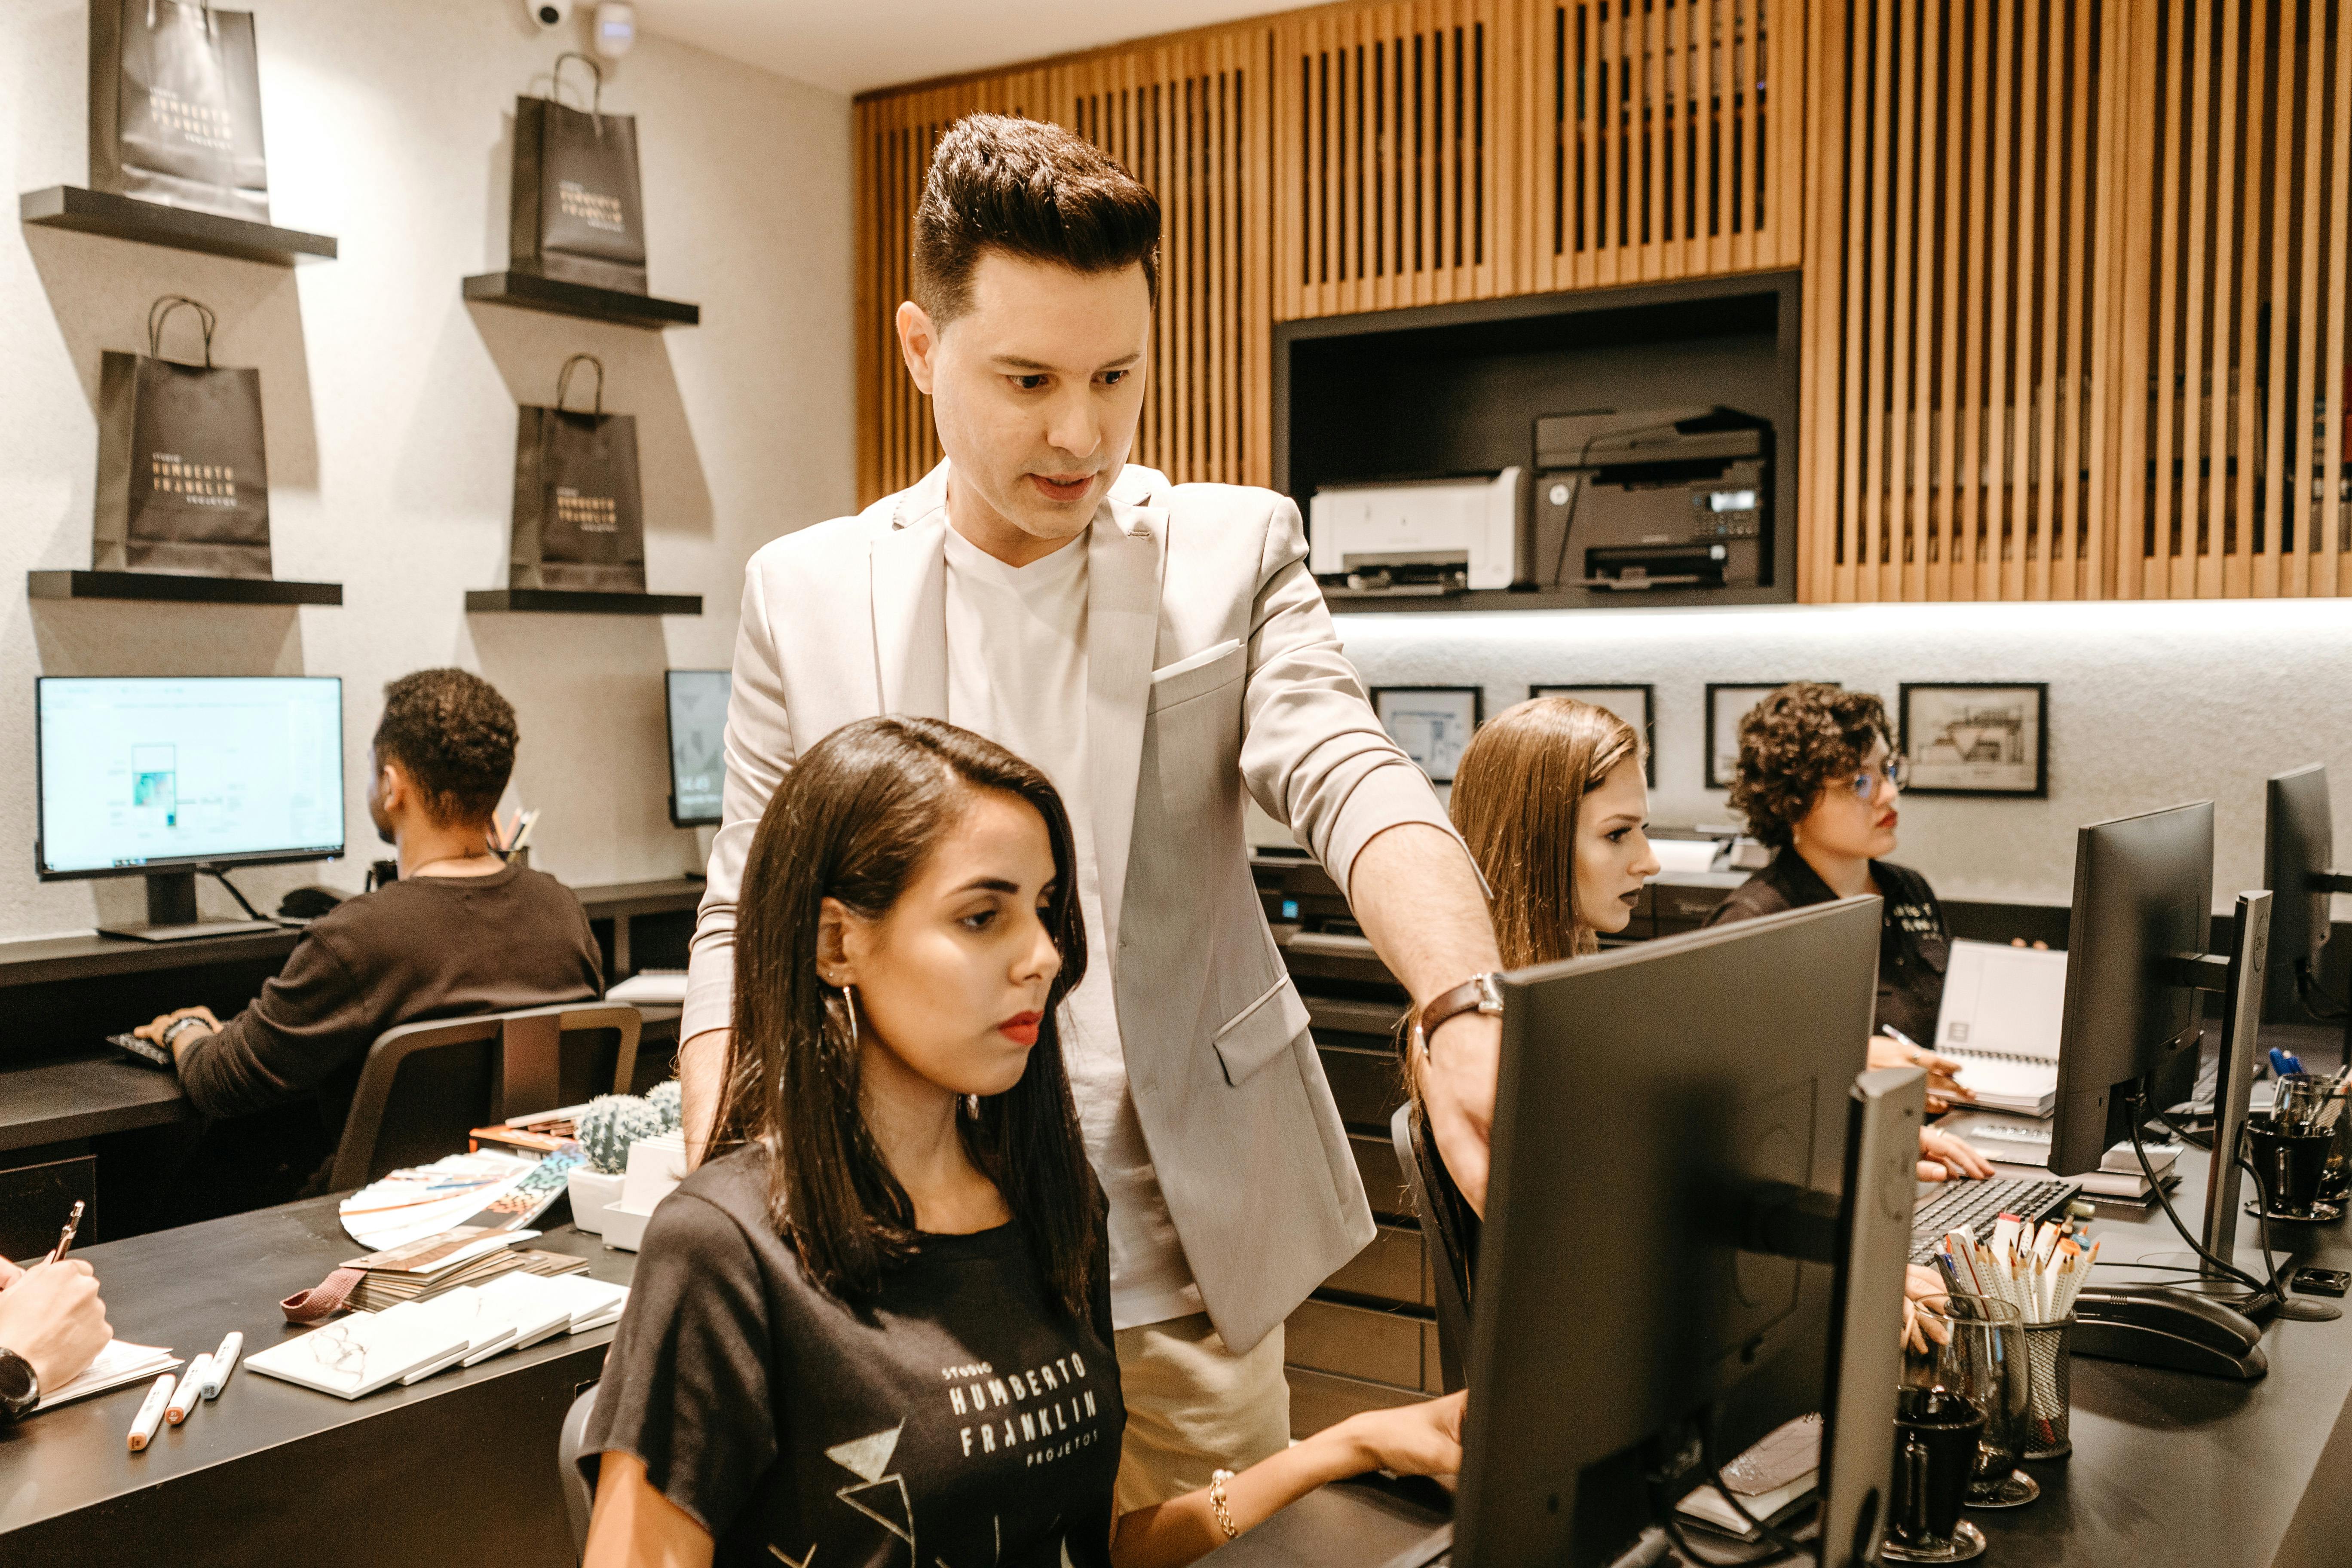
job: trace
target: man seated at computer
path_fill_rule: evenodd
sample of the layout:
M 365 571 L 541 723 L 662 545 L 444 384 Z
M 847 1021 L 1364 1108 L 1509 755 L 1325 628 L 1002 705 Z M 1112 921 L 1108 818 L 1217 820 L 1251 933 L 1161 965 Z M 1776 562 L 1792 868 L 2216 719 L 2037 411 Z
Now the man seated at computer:
M 180 1007 L 134 1031 L 171 1049 L 188 1098 L 207 1119 L 241 1119 L 302 1098 L 317 1102 L 319 1145 L 296 1170 L 282 1160 L 237 1195 L 260 1202 L 285 1201 L 322 1183 L 371 1043 L 386 1030 L 409 1022 L 560 1004 L 602 994 L 601 952 L 576 897 L 552 877 L 509 863 L 489 848 L 494 812 L 512 769 L 519 732 L 513 709 L 488 681 L 458 668 L 420 670 L 390 683 L 370 755 L 369 813 L 381 837 L 398 851 L 398 880 L 345 901 L 314 921 L 258 999 L 224 1025 L 205 1006 Z M 249 1151 L 265 1161 L 281 1152 Z
M 87 1262 L 74 1258 L 43 1263 L 27 1271 L 0 1258 L 0 1426 L 29 1415 L 43 1394 L 64 1387 L 88 1367 L 110 1339 L 110 1331 L 93 1270 Z
M 1957 1079 L 1959 1065 L 1915 1043 L 1934 1037 L 1951 941 L 1939 901 L 1924 876 L 1884 858 L 1895 849 L 1903 761 L 1894 751 L 1884 705 L 1877 696 L 1816 682 L 1794 682 L 1771 693 L 1744 718 L 1729 805 L 1744 816 L 1750 834 L 1776 851 L 1772 862 L 1737 889 L 1705 922 L 1711 926 L 1849 897 L 1875 894 L 1885 904 L 1875 1022 L 1871 1067 L 1916 1065 L 1930 1072 L 1930 1107 L 1974 1097 Z M 1921 1178 L 1988 1177 L 1991 1166 L 1963 1140 L 1930 1128 L 1923 1131 Z

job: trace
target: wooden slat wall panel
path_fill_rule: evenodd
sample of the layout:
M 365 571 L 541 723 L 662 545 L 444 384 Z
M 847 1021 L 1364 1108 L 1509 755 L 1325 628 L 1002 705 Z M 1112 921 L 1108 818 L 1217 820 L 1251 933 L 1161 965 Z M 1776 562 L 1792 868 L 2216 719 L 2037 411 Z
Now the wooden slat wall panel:
M 1133 460 L 1166 472 L 1178 482 L 1266 483 L 1271 473 L 1269 30 L 1263 26 L 1216 32 L 1048 68 L 1052 116 L 1114 155 L 1160 198 L 1163 218 L 1160 291 L 1152 360 Z
M 932 151 L 946 128 L 965 113 L 992 112 L 1042 118 L 1048 110 L 1048 83 L 1043 71 L 1024 70 L 889 97 L 861 100 L 854 109 L 858 432 L 857 477 L 860 505 L 912 483 L 939 460 L 940 452 L 927 402 L 916 389 L 900 359 L 894 323 L 898 305 L 908 298 L 912 219 Z
M 2039 599 L 2329 595 L 2352 590 L 2344 468 L 2346 143 L 2352 135 L 2352 0 L 1832 0 L 1816 10 L 1808 84 L 1806 430 L 1801 591 L 1813 600 Z
M 1505 224 L 1525 142 L 1522 17 L 1529 0 L 1408 0 L 1405 4 L 1335 6 L 1276 18 L 1274 29 L 1273 149 L 1283 196 L 1275 214 L 1275 314 L 1286 319 L 1444 302 L 1513 292 Z

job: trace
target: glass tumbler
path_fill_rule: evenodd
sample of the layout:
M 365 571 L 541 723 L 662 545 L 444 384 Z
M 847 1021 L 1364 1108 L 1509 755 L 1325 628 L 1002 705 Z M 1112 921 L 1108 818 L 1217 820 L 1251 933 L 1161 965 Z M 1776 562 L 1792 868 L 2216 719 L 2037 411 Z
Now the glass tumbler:
M 2040 1496 L 2038 1483 L 2016 1468 L 2031 1439 L 2032 1382 L 2030 1354 L 2022 1315 L 2012 1303 L 1987 1296 L 1957 1293 L 1921 1300 L 1916 1306 L 1927 1349 L 1906 1353 L 1906 1384 L 1962 1395 L 1987 1417 L 1966 1500 L 1969 1508 L 2011 1508 L 2031 1503 Z

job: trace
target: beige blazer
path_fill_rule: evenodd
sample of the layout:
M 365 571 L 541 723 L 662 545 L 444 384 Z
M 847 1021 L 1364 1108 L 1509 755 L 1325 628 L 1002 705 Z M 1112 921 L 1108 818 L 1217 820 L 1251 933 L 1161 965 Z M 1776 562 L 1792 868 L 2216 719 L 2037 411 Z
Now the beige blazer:
M 1129 465 L 1110 491 L 1088 535 L 1088 786 L 1118 1016 L 1136 1110 L 1177 1232 L 1215 1328 L 1237 1351 L 1253 1345 L 1374 1235 L 1360 1181 L 1296 992 L 1269 931 L 1248 864 L 1243 791 L 1297 837 L 1345 888 L 1356 854 L 1380 830 L 1410 821 L 1452 830 L 1427 780 L 1381 729 L 1309 574 L 1298 508 L 1264 489 L 1171 484 L 1159 472 Z M 947 469 L 944 463 L 915 486 L 865 510 L 772 541 L 749 562 L 727 730 L 724 806 L 693 943 L 682 1038 L 729 1024 L 736 900 L 751 838 L 777 784 L 798 754 L 841 724 L 883 712 L 945 718 L 948 696 L 943 548 Z

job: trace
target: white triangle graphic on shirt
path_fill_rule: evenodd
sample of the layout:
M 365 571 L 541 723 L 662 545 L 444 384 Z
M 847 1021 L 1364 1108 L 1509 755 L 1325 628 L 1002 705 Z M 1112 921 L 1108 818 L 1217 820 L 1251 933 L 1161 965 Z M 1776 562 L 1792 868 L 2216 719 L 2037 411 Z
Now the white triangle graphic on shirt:
M 902 1421 L 898 1426 L 826 1448 L 827 1457 L 869 1483 L 879 1481 L 887 1470 L 904 1425 Z
M 790 1568 L 811 1568 L 816 1554 L 817 1543 L 813 1542 L 805 1556 L 797 1562 L 782 1552 L 781 1549 L 771 1543 L 768 1548 L 776 1558 Z

